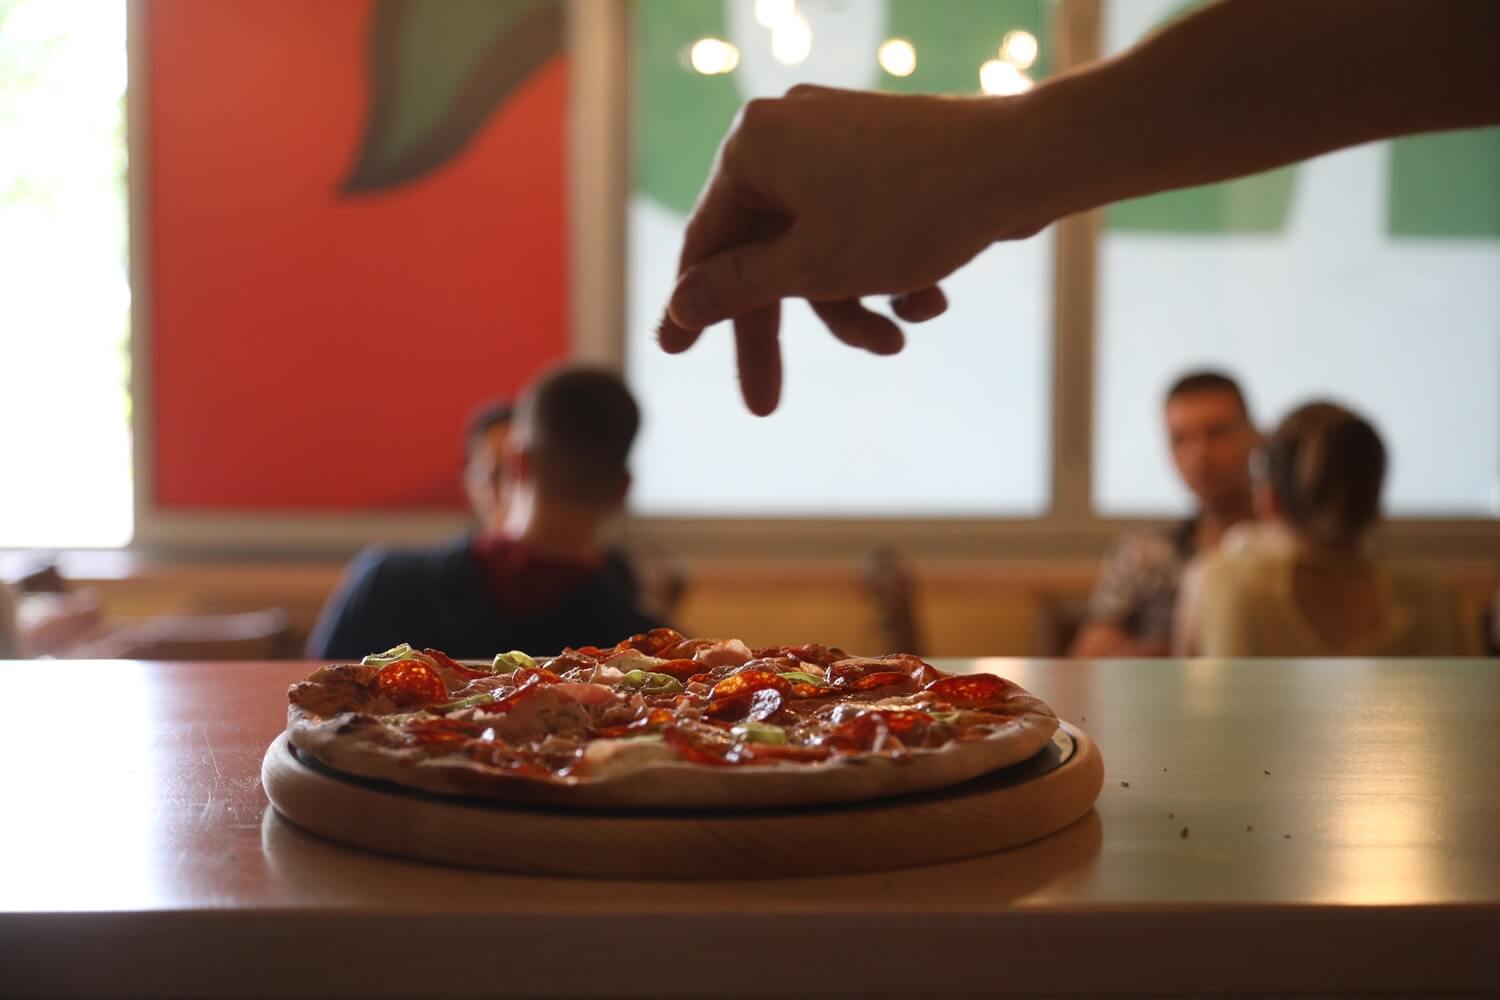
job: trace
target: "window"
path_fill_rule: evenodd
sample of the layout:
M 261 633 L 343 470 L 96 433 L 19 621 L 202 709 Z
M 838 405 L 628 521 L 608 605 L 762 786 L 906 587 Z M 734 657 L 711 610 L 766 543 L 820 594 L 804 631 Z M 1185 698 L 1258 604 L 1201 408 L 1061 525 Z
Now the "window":
M 1096 510 L 1105 515 L 1162 515 L 1187 509 L 1160 430 L 1161 396 L 1174 377 L 1191 368 L 1222 367 L 1241 378 L 1259 423 L 1269 427 L 1291 407 L 1314 397 L 1335 399 L 1366 413 L 1381 430 L 1391 455 L 1386 510 L 1405 516 L 1485 517 L 1500 511 L 1500 128 L 1371 144 L 1239 181 L 1127 202 L 1107 210 L 1100 239 L 1093 492 Z M 1104 52 L 1118 52 L 1183 7 L 1181 0 L 1135 0 L 1106 4 L 1102 28 Z
M 132 534 L 130 402 L 127 388 L 130 296 L 127 272 L 124 104 L 126 84 L 125 3 L 0 0 L 0 203 L 0 467 L 6 471 L 6 488 L 0 491 L 0 546 L 121 546 Z
M 899 361 L 862 355 L 833 340 L 801 302 L 784 309 L 782 336 L 786 375 L 782 406 L 770 419 L 751 418 L 739 400 L 728 329 L 715 328 L 684 356 L 666 356 L 654 345 L 654 328 L 671 287 L 684 224 L 720 139 L 743 100 L 781 93 L 797 82 L 892 90 L 978 92 L 982 65 L 1020 87 L 1046 71 L 1036 43 L 1044 21 L 1041 2 L 892 0 L 888 2 L 641 0 L 636 27 L 634 188 L 628 198 L 627 370 L 646 415 L 635 457 L 634 509 L 638 514 L 677 516 L 1037 516 L 1050 506 L 1052 235 L 992 248 L 946 283 L 953 308 L 941 319 L 913 330 Z M 671 394 L 672 406 L 655 408 L 652 398 Z

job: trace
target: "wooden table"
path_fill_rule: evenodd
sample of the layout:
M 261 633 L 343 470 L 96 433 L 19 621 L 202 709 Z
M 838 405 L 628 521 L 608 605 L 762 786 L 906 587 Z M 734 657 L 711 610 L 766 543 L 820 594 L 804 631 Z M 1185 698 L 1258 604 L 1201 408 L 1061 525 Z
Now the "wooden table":
M 1495 994 L 1500 988 L 1500 661 L 1075 662 L 976 660 L 1035 691 L 1097 738 L 1107 762 L 1106 786 L 1095 813 L 1046 841 L 969 862 L 861 876 L 698 883 L 547 880 L 443 869 L 358 853 L 307 835 L 269 811 L 257 777 L 263 751 L 283 725 L 284 686 L 310 666 L 288 663 L 0 663 L 7 724 L 0 735 L 0 785 L 5 791 L 0 858 L 0 993 L 8 995 L 322 995 L 897 996 L 1199 993 L 1337 995 L 1367 993 Z

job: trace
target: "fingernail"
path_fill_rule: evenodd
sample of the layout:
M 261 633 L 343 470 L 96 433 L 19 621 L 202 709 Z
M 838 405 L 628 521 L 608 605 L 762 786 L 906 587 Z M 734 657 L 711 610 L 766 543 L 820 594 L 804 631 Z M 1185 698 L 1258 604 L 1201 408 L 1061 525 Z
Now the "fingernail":
M 701 282 L 689 278 L 676 289 L 670 302 L 668 312 L 672 321 L 688 329 L 702 330 L 714 321 L 711 311 L 712 305 L 705 287 Z

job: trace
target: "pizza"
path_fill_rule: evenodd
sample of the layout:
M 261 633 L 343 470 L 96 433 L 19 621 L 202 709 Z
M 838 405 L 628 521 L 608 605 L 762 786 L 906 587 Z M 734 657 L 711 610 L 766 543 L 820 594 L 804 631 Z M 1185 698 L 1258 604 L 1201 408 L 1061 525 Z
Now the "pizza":
M 325 665 L 289 689 L 288 739 L 300 754 L 339 772 L 435 793 L 584 808 L 766 808 L 854 801 L 941 788 L 1026 760 L 1047 746 L 1059 723 L 1053 710 L 1017 685 L 992 673 L 951 674 L 907 653 L 863 658 L 823 644 L 752 649 L 737 639 L 689 639 L 670 629 L 655 629 L 606 648 L 584 647 L 543 658 L 512 650 L 481 666 L 456 661 L 438 650 L 400 646 L 353 664 Z

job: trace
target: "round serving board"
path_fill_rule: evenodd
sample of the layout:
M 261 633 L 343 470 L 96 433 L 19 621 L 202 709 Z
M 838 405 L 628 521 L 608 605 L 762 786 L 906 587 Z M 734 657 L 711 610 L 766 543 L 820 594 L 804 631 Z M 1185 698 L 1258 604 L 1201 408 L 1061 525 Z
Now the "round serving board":
M 269 747 L 263 763 L 262 781 L 274 808 L 295 824 L 332 839 L 374 851 L 432 862 L 524 874 L 620 878 L 725 878 L 835 874 L 942 863 L 1017 846 L 1063 829 L 1089 812 L 1103 784 L 1103 762 L 1094 744 L 1082 730 L 1064 722 L 1046 748 L 1029 760 L 946 789 L 861 803 L 794 809 L 645 812 L 554 810 L 425 793 L 378 781 L 339 774 L 301 756 L 282 735 Z

